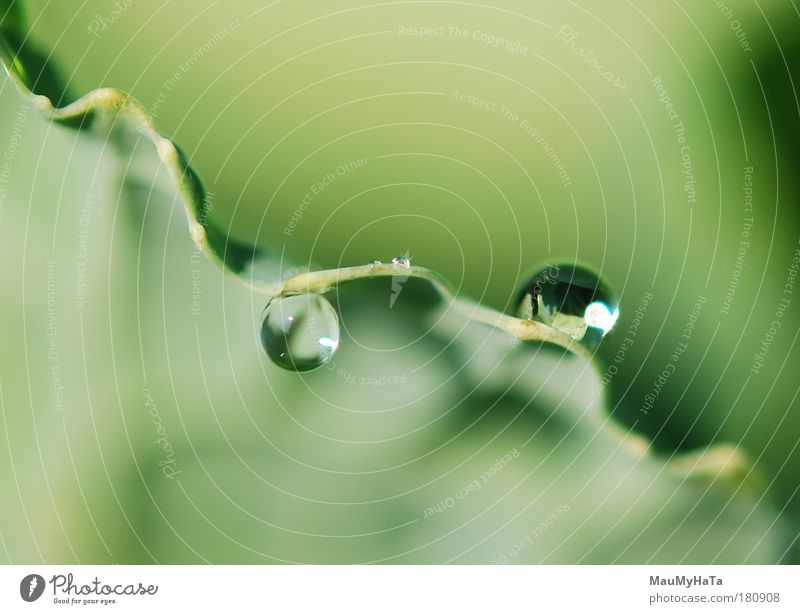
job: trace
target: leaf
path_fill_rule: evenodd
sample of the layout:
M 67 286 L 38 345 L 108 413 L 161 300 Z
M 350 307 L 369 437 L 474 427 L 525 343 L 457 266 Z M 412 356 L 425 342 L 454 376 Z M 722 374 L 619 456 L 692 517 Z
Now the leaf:
M 0 54 L 7 72 L 12 71 L 25 90 L 55 101 L 61 101 L 68 97 L 65 84 L 47 57 L 38 50 L 26 34 L 20 1 L 15 0 L 4 0 L 0 5 Z
M 123 158 L 131 156 L 136 147 L 137 135 L 141 135 L 152 143 L 159 158 L 171 175 L 176 195 L 184 204 L 189 224 L 189 231 L 198 248 L 226 271 L 240 276 L 246 283 L 250 283 L 268 293 L 277 290 L 277 277 L 261 278 L 255 264 L 264 258 L 263 250 L 230 240 L 224 231 L 209 222 L 209 203 L 201 182 L 178 146 L 158 132 L 152 120 L 140 103 L 118 89 L 106 88 L 95 90 L 62 107 L 56 106 L 65 96 L 64 89 L 49 63 L 29 42 L 23 45 L 18 41 L 26 40 L 19 9 L 20 3 L 15 0 L 7 1 L 0 5 L 6 16 L 0 25 L 1 55 L 4 69 L 20 91 L 38 110 L 53 121 L 68 126 L 83 129 L 91 127 L 93 131 L 116 145 Z
M 638 437 L 608 426 L 596 388 L 598 378 L 590 363 L 571 355 L 559 356 L 541 346 L 515 345 L 511 335 L 440 308 L 427 309 L 430 319 L 443 327 L 413 326 L 420 307 L 413 284 L 390 309 L 390 284 L 374 280 L 340 287 L 334 295 L 348 332 L 347 345 L 328 367 L 305 377 L 283 373 L 261 358 L 264 376 L 258 373 L 258 347 L 238 348 L 229 376 L 247 386 L 241 402 L 229 403 L 229 384 L 213 388 L 203 413 L 217 413 L 220 425 L 196 415 L 172 441 L 180 455 L 180 490 L 168 480 L 152 478 L 154 497 L 170 524 L 151 515 L 139 525 L 157 561 L 173 562 L 434 563 L 688 563 L 779 562 L 786 547 L 784 528 L 759 490 L 742 485 L 742 466 L 752 476 L 749 463 L 732 460 L 709 464 L 692 457 L 665 463 Z M 241 320 L 250 318 L 250 309 L 237 305 L 237 292 L 225 292 L 226 311 Z M 208 325 L 201 328 L 198 355 L 210 355 L 217 342 Z M 178 398 L 190 399 L 192 380 L 178 382 Z M 492 387 L 482 379 L 494 375 L 518 380 Z M 177 309 L 168 322 L 179 329 L 186 328 Z M 500 374 L 491 374 L 483 362 L 494 360 Z M 512 360 L 526 367 L 513 372 L 504 368 Z M 454 342 L 452 326 L 464 329 Z
M 71 368 L 65 379 L 72 394 L 66 419 L 78 465 L 74 472 L 58 423 L 39 400 L 3 378 L 8 407 L 35 407 L 33 427 L 13 424 L 6 431 L 38 444 L 45 477 L 58 470 L 63 489 L 38 491 L 39 527 L 54 527 L 43 561 L 288 562 L 777 562 L 786 555 L 784 526 L 758 489 L 749 460 L 729 446 L 664 462 L 639 438 L 621 430 L 608 418 L 595 364 L 557 333 L 452 295 L 446 284 L 426 268 L 376 264 L 284 277 L 275 260 L 245 245 L 232 244 L 224 230 L 208 223 L 208 196 L 180 150 L 158 132 L 141 105 L 117 90 L 97 90 L 60 110 L 30 90 L 20 71 L 21 59 L 8 57 L 6 67 L 27 98 L 50 119 L 97 132 L 118 142 L 123 164 L 141 137 L 152 143 L 186 209 L 195 246 L 246 286 L 217 282 L 213 269 L 190 260 L 191 248 L 170 226 L 171 208 L 152 213 L 147 204 L 164 204 L 152 190 L 158 171 L 141 169 L 141 177 L 123 176 L 145 212 L 143 243 L 113 241 L 116 257 L 94 271 L 92 319 L 60 310 L 61 362 Z M 305 377 L 279 372 L 262 357 L 255 335 L 263 299 L 250 290 L 266 293 L 328 292 L 338 303 L 350 341 L 330 369 Z M 27 226 L 21 215 L 14 220 L 13 244 L 43 270 L 53 219 L 46 214 L 35 222 L 31 235 L 43 238 L 29 257 L 22 242 Z M 47 305 L 47 287 L 16 279 L 7 286 L 24 288 L 20 313 L 29 305 Z M 34 363 L 37 395 L 52 392 L 51 372 L 40 352 Z M 166 476 L 172 453 L 153 443 L 156 415 L 168 434 L 178 474 Z M 390 305 L 387 278 L 401 274 L 412 277 L 396 304 Z M 14 449 L 31 471 L 23 483 L 37 484 L 36 451 Z M 64 219 L 77 220 L 83 200 L 62 194 L 51 199 L 72 207 Z M 98 324 L 87 356 L 77 323 Z M 190 308 L 195 272 L 204 290 L 197 314 Z M 33 547 L 20 538 L 13 559 L 32 560 Z M 47 322 L 47 313 L 24 314 L 31 330 Z M 25 354 L 29 341 L 16 335 L 9 356 Z M 71 243 L 59 240 L 59 259 L 70 263 Z M 381 383 L 405 376 L 408 385 L 394 390 Z M 92 165 L 63 171 L 85 179 Z M 134 303 L 140 330 L 130 330 Z M 100 230 L 120 235 L 109 219 Z M 21 526 L 21 513 L 2 526 Z M 112 203 L 113 189 L 97 205 Z M 263 260 L 270 272 L 260 278 Z M 7 373 L 22 373 L 9 363 Z
M 520 320 L 452 295 L 445 284 L 433 272 L 421 267 L 406 268 L 401 265 L 376 264 L 332 270 L 301 273 L 284 282 L 281 275 L 279 256 L 266 253 L 263 248 L 244 245 L 230 239 L 225 232 L 210 221 L 210 204 L 200 179 L 176 144 L 158 132 L 153 119 L 139 102 L 120 90 L 109 88 L 97 89 L 62 107 L 55 107 L 51 99 L 43 93 L 37 93 L 42 72 L 26 64 L 27 59 L 43 57 L 27 45 L 23 50 L 14 42 L 22 38 L 22 25 L 17 2 L 12 0 L 7 10 L 8 17 L 0 27 L 0 35 L 5 51 L 2 55 L 3 66 L 22 94 L 47 117 L 55 122 L 82 128 L 89 124 L 105 138 L 116 144 L 122 156 L 131 156 L 137 147 L 135 134 L 143 135 L 153 144 L 160 160 L 169 171 L 178 197 L 183 201 L 189 225 L 190 235 L 199 249 L 214 262 L 246 284 L 271 298 L 278 295 L 305 292 L 326 292 L 341 283 L 376 277 L 400 275 L 425 279 L 455 308 L 472 314 L 475 318 L 510 332 L 522 340 L 541 340 L 559 345 L 577 353 L 583 353 L 582 348 L 563 333 L 537 322 Z

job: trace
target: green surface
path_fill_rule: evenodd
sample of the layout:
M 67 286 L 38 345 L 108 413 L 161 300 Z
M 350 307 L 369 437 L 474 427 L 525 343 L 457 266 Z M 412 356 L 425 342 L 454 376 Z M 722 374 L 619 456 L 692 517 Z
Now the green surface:
M 26 3 L 33 52 L 56 64 L 74 97 L 101 86 L 129 91 L 182 148 L 211 195 L 210 223 L 251 251 L 253 245 L 301 266 L 354 266 L 404 253 L 449 281 L 460 297 L 511 313 L 524 276 L 544 260 L 587 262 L 621 292 L 622 316 L 595 365 L 536 346 L 519 346 L 503 333 L 439 308 L 423 282 L 409 281 L 392 310 L 389 279 L 355 282 L 334 295 L 346 336 L 331 368 L 303 376 L 281 372 L 261 355 L 256 332 L 264 300 L 196 252 L 168 171 L 136 134 L 109 142 L 102 123 L 80 133 L 48 122 L 5 81 L 2 87 L 3 140 L 13 151 L 0 203 L 5 319 L 1 385 L 4 441 L 0 480 L 11 497 L 0 511 L 0 533 L 8 560 L 15 562 L 376 561 L 421 562 L 762 562 L 793 560 L 797 533 L 798 441 L 796 310 L 787 309 L 761 368 L 750 371 L 779 304 L 798 243 L 796 149 L 798 110 L 789 76 L 796 67 L 798 15 L 778 2 L 736 6 L 749 52 L 715 5 L 542 5 L 506 1 L 490 8 L 462 3 L 277 3 L 238 3 L 132 2 L 111 23 L 109 4 Z M 728 310 L 725 301 L 740 249 L 747 167 L 753 167 L 753 223 L 736 292 Z M 589 48 L 629 89 L 622 92 L 577 53 Z M 632 345 L 625 342 L 637 305 L 653 294 Z M 641 411 L 669 363 L 676 366 L 647 413 Z M 475 32 L 499 36 L 520 45 L 491 48 Z M 681 146 L 689 146 L 693 187 L 682 172 Z M 689 322 L 695 324 L 677 361 L 672 359 Z M 89 31 L 97 14 L 110 22 L 96 36 Z M 667 92 L 679 116 L 676 121 L 658 97 Z M 689 451 L 713 442 L 725 444 L 708 455 Z M 512 459 L 484 482 L 487 471 L 508 454 Z M 602 386 L 604 369 L 617 363 L 619 370 Z M 410 28 L 438 27 L 421 38 Z

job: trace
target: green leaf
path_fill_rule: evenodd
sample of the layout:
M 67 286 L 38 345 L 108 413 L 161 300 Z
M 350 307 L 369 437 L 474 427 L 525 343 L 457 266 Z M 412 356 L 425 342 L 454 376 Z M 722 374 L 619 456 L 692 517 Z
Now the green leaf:
M 30 233 L 37 243 L 27 245 L 29 222 L 17 211 L 5 221 L 6 249 L 36 263 L 37 279 L 47 279 L 49 240 L 66 222 L 52 219 L 52 202 L 64 207 L 61 218 L 75 225 L 87 196 L 79 192 L 98 163 L 107 184 L 93 211 L 106 216 L 92 230 L 111 237 L 90 277 L 91 299 L 82 309 L 59 310 L 60 361 L 68 394 L 66 415 L 51 413 L 52 370 L 43 351 L 31 357 L 32 373 L 4 358 L 4 428 L 26 486 L 1 526 L 22 527 L 32 499 L 36 504 L 34 531 L 14 536 L 8 559 L 47 561 L 119 562 L 276 561 L 329 562 L 779 562 L 786 556 L 787 529 L 764 496 L 749 459 L 729 445 L 667 459 L 650 453 L 647 443 L 610 420 L 595 363 L 562 334 L 454 295 L 437 274 L 425 268 L 377 264 L 295 274 L 271 252 L 234 241 L 210 219 L 211 200 L 179 147 L 159 132 L 141 104 L 118 90 L 100 88 L 59 109 L 24 68 L 33 51 L 14 51 L 21 27 L 13 16 L 3 24 L 6 69 L 26 100 L 42 112 L 35 136 L 50 155 L 63 151 L 62 168 L 49 169 L 53 177 L 71 177 L 70 190 L 15 201 L 36 203 Z M 311 291 L 329 293 L 340 309 L 349 340 L 329 369 L 304 377 L 278 371 L 262 357 L 255 334 L 264 302 L 274 295 Z M 25 268 L 8 272 L 2 288 L 23 290 L 13 304 L 45 349 L 48 285 L 28 286 Z M 110 205 L 120 198 L 107 178 L 122 168 L 126 192 L 144 212 L 140 243 L 118 226 Z M 217 269 L 196 261 L 184 233 L 173 230 L 169 205 L 177 203 L 184 207 L 195 247 L 244 285 L 217 279 Z M 151 144 L 170 181 L 158 183 L 159 170 L 138 163 L 140 138 Z M 102 136 L 100 141 L 47 133 L 49 120 Z M 396 306 L 390 307 L 387 278 L 401 274 L 411 278 Z M 8 356 L 27 355 L 31 340 L 20 333 L 8 334 Z M 57 260 L 74 272 L 74 241 L 59 238 Z M 153 443 L 156 416 L 167 433 L 171 451 Z M 17 465 L 1 474 L 6 493 L 18 482 Z M 74 146 L 86 160 L 77 169 L 64 162 Z M 105 138 L 116 144 L 118 162 L 109 161 L 102 147 Z M 200 281 L 200 307 L 193 307 L 195 274 Z M 36 487 L 43 475 L 59 488 Z M 92 326 L 91 344 L 87 352 L 85 328 Z M 30 408 L 31 420 L 11 408 Z M 35 163 L 35 151 L 17 161 Z
M 328 292 L 340 283 L 383 276 L 404 276 L 425 279 L 454 307 L 482 321 L 510 332 L 522 340 L 548 341 L 580 354 L 583 350 L 566 335 L 538 322 L 520 320 L 455 296 L 433 272 L 421 267 L 406 268 L 400 265 L 376 264 L 332 270 L 303 273 L 285 281 L 280 269 L 280 254 L 270 254 L 263 248 L 245 245 L 230 239 L 225 231 L 210 222 L 211 205 L 201 181 L 178 146 L 158 131 L 154 122 L 141 103 L 119 90 L 111 88 L 97 89 L 62 107 L 56 107 L 51 98 L 38 90 L 42 73 L 27 65 L 28 59 L 42 57 L 27 45 L 24 55 L 14 41 L 24 38 L 18 3 L 12 1 L 8 13 L 9 17 L 0 28 L 0 38 L 7 48 L 18 52 L 2 54 L 3 66 L 22 94 L 46 117 L 57 123 L 84 128 L 89 124 L 94 132 L 116 145 L 122 156 L 132 156 L 137 147 L 136 134 L 142 135 L 153 144 L 162 164 L 169 170 L 176 194 L 184 203 L 191 236 L 198 248 L 213 261 L 245 283 L 270 297 L 301 292 Z M 135 181 L 126 174 L 126 182 Z
M 184 204 L 189 224 L 189 231 L 198 248 L 226 271 L 240 276 L 247 283 L 251 283 L 268 293 L 276 291 L 278 278 L 274 276 L 260 277 L 262 271 L 254 270 L 254 265 L 265 258 L 262 249 L 230 240 L 224 231 L 209 221 L 209 203 L 201 181 L 178 146 L 158 132 L 152 119 L 140 103 L 120 90 L 111 88 L 97 89 L 64 106 L 58 106 L 66 97 L 65 90 L 49 62 L 27 39 L 20 14 L 19 2 L 12 0 L 0 7 L 6 15 L 0 26 L 1 56 L 4 68 L 22 94 L 46 117 L 57 123 L 81 129 L 90 129 L 116 146 L 123 158 L 132 156 L 136 148 L 139 134 L 151 142 L 164 166 L 169 170 L 176 195 Z M 132 177 L 126 176 L 126 181 L 133 181 Z

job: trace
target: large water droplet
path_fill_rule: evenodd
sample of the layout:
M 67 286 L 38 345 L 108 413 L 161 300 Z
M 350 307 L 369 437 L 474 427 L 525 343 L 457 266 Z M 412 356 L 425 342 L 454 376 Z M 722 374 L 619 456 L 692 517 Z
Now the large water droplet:
M 316 293 L 274 298 L 264 310 L 261 328 L 261 342 L 266 353 L 273 362 L 283 368 L 295 371 L 310 371 L 329 362 L 338 348 L 340 335 L 338 315 L 328 300 Z
M 619 307 L 618 302 L 606 284 L 596 275 L 584 267 L 573 265 L 547 265 L 532 276 L 523 288 L 519 313 L 520 318 L 536 320 L 554 328 L 591 348 L 596 347 L 602 339 L 614 326 L 619 316 Z

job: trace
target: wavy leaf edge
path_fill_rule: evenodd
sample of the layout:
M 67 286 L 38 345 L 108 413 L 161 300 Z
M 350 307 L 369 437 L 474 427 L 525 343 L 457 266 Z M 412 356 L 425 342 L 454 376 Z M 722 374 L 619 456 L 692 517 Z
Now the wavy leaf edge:
M 426 267 L 376 262 L 365 265 L 304 272 L 276 282 L 258 281 L 247 269 L 247 261 L 256 259 L 260 248 L 237 243 L 208 221 L 209 207 L 202 181 L 178 145 L 159 131 L 153 118 L 138 100 L 118 88 L 98 88 L 61 107 L 55 105 L 49 96 L 35 93 L 26 82 L 23 59 L 12 49 L 9 34 L 21 40 L 23 24 L 18 0 L 0 2 L 0 46 L 0 60 L 6 73 L 22 97 L 33 105 L 45 118 L 68 127 L 80 127 L 84 121 L 97 113 L 107 114 L 113 123 L 119 118 L 126 120 L 152 143 L 161 162 L 168 170 L 184 206 L 191 238 L 205 256 L 250 289 L 266 296 L 268 301 L 277 297 L 307 293 L 327 294 L 341 284 L 364 279 L 392 276 L 415 277 L 429 282 L 446 303 L 467 318 L 501 330 L 522 341 L 535 341 L 555 344 L 585 359 L 596 368 L 594 354 L 565 334 L 540 322 L 520 319 L 468 299 L 456 296 L 442 277 Z M 726 443 L 716 443 L 700 449 L 674 453 L 661 459 L 670 473 L 683 480 L 699 480 L 712 485 L 720 480 L 733 490 L 732 497 L 741 490 L 764 492 L 764 481 L 751 458 L 736 446 Z M 608 417 L 602 426 L 628 447 L 633 459 L 657 455 L 648 441 Z

